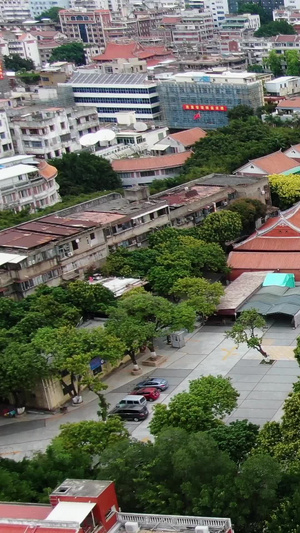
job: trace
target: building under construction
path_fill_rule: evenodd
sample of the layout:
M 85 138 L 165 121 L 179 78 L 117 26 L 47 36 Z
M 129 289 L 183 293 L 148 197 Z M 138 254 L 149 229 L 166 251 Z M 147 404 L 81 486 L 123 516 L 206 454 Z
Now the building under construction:
M 167 124 L 170 129 L 187 129 L 198 126 L 206 130 L 210 130 L 226 126 L 228 122 L 227 111 L 239 105 L 246 105 L 254 109 L 263 105 L 263 89 L 262 82 L 256 78 L 256 73 L 219 71 L 217 73 L 193 72 L 178 73 L 165 80 L 161 80 L 158 86 L 158 90 L 162 112 Z

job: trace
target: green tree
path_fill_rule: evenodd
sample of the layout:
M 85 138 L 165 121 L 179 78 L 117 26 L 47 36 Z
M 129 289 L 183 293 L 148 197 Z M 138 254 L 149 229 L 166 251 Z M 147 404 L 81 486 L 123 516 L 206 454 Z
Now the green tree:
M 264 71 L 263 65 L 257 64 L 251 64 L 253 65 L 248 65 L 247 70 L 248 72 L 259 73 L 263 73 Z
M 67 287 L 67 298 L 82 314 L 85 318 L 100 314 L 101 315 L 107 313 L 109 307 L 116 305 L 116 301 L 112 292 L 101 284 L 91 285 L 83 281 L 77 280 L 77 281 L 69 283 Z
M 281 55 L 277 54 L 275 50 L 271 50 L 268 55 L 265 61 L 266 66 L 271 70 L 275 77 L 279 77 L 283 74 L 282 59 Z
M 299 533 L 300 529 L 299 525 L 300 523 L 300 492 L 298 488 L 291 497 L 285 498 L 279 503 L 278 507 L 273 510 L 270 515 L 267 519 L 265 524 L 264 531 L 266 533 L 285 533 L 285 531 L 289 531 L 291 533 Z
M 287 64 L 286 75 L 289 76 L 299 76 L 300 74 L 300 60 L 299 51 L 297 50 L 288 50 L 284 52 L 284 57 Z
M 282 209 L 286 209 L 290 207 L 300 200 L 300 175 L 296 174 L 287 176 L 284 176 L 280 174 L 273 174 L 269 176 L 269 180 L 271 191 L 272 199 L 272 203 Z
M 185 328 L 190 331 L 194 328 L 196 313 L 188 304 L 184 303 L 176 305 L 163 298 L 158 296 L 154 296 L 143 289 L 137 291 L 132 291 L 120 300 L 117 308 L 112 310 L 106 325 L 107 332 L 115 332 L 125 342 L 127 352 L 130 356 L 134 366 L 138 368 L 136 357 L 137 352 L 144 346 L 148 346 L 151 352 L 152 357 L 155 358 L 156 354 L 154 346 L 154 338 L 168 335 L 170 333 L 179 329 Z
M 37 85 L 40 80 L 40 74 L 36 72 L 20 72 L 17 74 L 17 78 L 22 82 L 29 85 Z
M 292 25 L 285 20 L 281 20 L 277 21 L 272 21 L 267 24 L 263 24 L 254 34 L 255 37 L 270 37 L 275 36 L 280 34 L 287 35 L 294 35 L 297 33 Z
M 61 430 L 58 436 L 54 440 L 62 445 L 62 447 L 68 451 L 81 451 L 93 457 L 98 456 L 109 446 L 124 439 L 128 438 L 129 434 L 128 430 L 124 427 L 124 424 L 118 416 L 112 416 L 105 421 L 84 420 L 80 422 L 64 424 L 60 428 Z
M 221 296 L 224 294 L 224 287 L 220 282 L 212 283 L 203 278 L 188 278 L 179 279 L 173 286 L 171 293 L 178 298 L 186 300 L 189 305 L 191 305 L 202 318 L 208 317 L 215 312 L 220 301 Z
M 256 445 L 259 433 L 259 426 L 253 424 L 247 420 L 238 420 L 230 423 L 229 425 L 221 424 L 209 431 L 210 434 L 218 445 L 219 449 L 227 453 L 234 462 L 239 463 L 244 461 Z
M 9 343 L 7 347 L 0 353 L 0 396 L 3 398 L 8 398 L 12 395 L 16 406 L 21 407 L 25 405 L 29 394 L 33 391 L 35 387 L 40 380 L 48 376 L 49 372 L 45 358 L 42 354 L 36 352 L 33 346 L 22 342 L 20 338 Z
M 265 361 L 269 362 L 269 356 L 263 348 L 262 345 L 262 330 L 266 327 L 266 323 L 263 317 L 254 309 L 248 309 L 250 310 L 243 311 L 237 319 L 231 330 L 226 332 L 226 338 L 230 338 L 238 345 L 244 343 L 246 344 L 248 348 L 252 348 L 256 350 L 264 357 Z
M 263 523 L 277 503 L 277 492 L 282 476 L 278 462 L 267 455 L 259 455 L 249 458 L 241 465 L 239 474 L 235 481 L 237 490 L 236 499 L 233 503 L 234 510 L 232 512 L 234 521 L 238 527 L 244 527 L 246 532 L 250 530 L 258 531 L 262 531 Z
M 267 24 L 267 23 L 272 21 L 272 13 L 269 13 L 263 6 L 262 8 L 261 2 L 244 2 L 240 1 L 239 4 L 239 11 L 237 11 L 241 14 L 247 13 L 254 14 L 258 14 L 260 17 L 260 21 L 262 25 Z
M 239 214 L 241 218 L 243 230 L 244 234 L 248 234 L 254 231 L 255 227 L 255 222 L 260 218 L 266 216 L 267 206 L 258 200 L 249 198 L 242 198 L 236 200 L 229 205 L 229 210 Z
M 217 243 L 223 246 L 227 242 L 235 240 L 236 238 L 240 236 L 242 229 L 242 223 L 240 215 L 238 213 L 227 210 L 212 213 L 205 218 L 200 228 L 200 235 L 204 241 Z
M 118 500 L 120 507 L 131 512 L 145 512 L 145 506 L 140 502 L 141 494 L 147 487 L 149 480 L 149 468 L 151 468 L 152 462 L 155 458 L 154 453 L 154 447 L 151 443 L 147 443 L 132 439 L 123 439 L 112 446 L 107 447 L 99 457 L 96 473 L 98 479 L 113 479 L 115 483 Z M 128 490 L 128 479 L 130 479 L 130 490 Z
M 90 330 L 63 327 L 56 329 L 49 328 L 40 328 L 32 341 L 38 353 L 44 353 L 49 359 L 50 368 L 60 379 L 64 385 L 63 374 L 66 370 L 69 373 L 72 386 L 70 394 L 73 399 L 77 401 L 81 394 L 82 386 L 86 386 L 98 396 L 100 410 L 99 414 L 105 420 L 107 416 L 107 411 L 108 405 L 102 393 L 108 386 L 99 380 L 99 374 L 95 375 L 91 372 L 90 363 L 94 358 L 98 358 L 103 359 L 108 362 L 113 366 L 120 361 L 125 350 L 125 346 L 122 341 L 101 327 Z
M 112 168 L 110 162 L 87 152 L 80 152 L 79 154 L 73 153 L 64 154 L 61 159 L 54 159 L 50 161 L 58 170 L 57 180 L 60 186 L 60 194 L 63 196 L 73 194 L 77 194 L 116 189 L 121 186 L 121 181 Z
M 221 419 L 230 414 L 237 404 L 238 393 L 232 386 L 229 380 L 220 376 L 207 376 L 190 382 L 189 391 L 178 394 L 172 398 L 168 405 L 158 404 L 154 409 L 154 415 L 150 423 L 150 430 L 152 434 L 157 435 L 167 427 L 178 427 L 190 432 L 205 431 L 216 427 L 221 423 Z
M 254 110 L 250 107 L 246 105 L 238 105 L 227 112 L 228 119 L 231 120 L 242 119 L 246 119 L 249 117 L 254 115 Z
M 52 21 L 56 23 L 60 22 L 59 21 L 59 11 L 65 8 L 55 6 L 41 13 L 42 14 L 38 17 L 36 18 L 40 21 L 42 21 L 42 19 L 48 18 Z
M 6 70 L 10 70 L 16 72 L 20 71 L 20 70 L 24 69 L 27 71 L 31 71 L 35 69 L 35 67 L 34 62 L 30 59 L 25 59 L 20 56 L 21 55 L 16 54 L 12 54 L 9 56 L 5 56 L 3 57 L 4 61 L 4 65 Z
M 52 54 L 50 58 L 50 62 L 63 61 L 74 63 L 78 66 L 87 64 L 86 63 L 83 43 L 79 42 L 74 42 L 72 43 L 64 44 L 53 49 Z

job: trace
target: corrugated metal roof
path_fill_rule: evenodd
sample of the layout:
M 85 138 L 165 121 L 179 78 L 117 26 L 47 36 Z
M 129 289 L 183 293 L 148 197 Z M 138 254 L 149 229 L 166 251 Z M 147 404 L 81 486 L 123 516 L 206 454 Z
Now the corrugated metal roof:
M 67 84 L 76 85 L 111 85 L 109 86 L 118 85 L 133 85 L 144 84 L 145 81 L 147 81 L 147 74 L 106 74 L 91 72 L 82 72 L 77 71 L 73 75 Z
M 15 264 L 19 263 L 23 260 L 27 258 L 28 257 L 24 255 L 14 254 L 4 253 L 0 253 L 0 266 L 5 265 L 3 264 L 11 263 Z M 0 515 L 1 517 L 1 513 Z
M 44 519 L 48 516 L 52 509 L 52 505 L 34 505 L 28 504 L 24 505 L 20 504 L 4 503 L 0 503 L 0 518 L 5 518 L 40 519 Z
M 281 286 L 268 286 L 260 289 L 252 296 L 248 302 L 239 307 L 238 312 L 240 312 L 251 309 L 255 309 L 260 313 L 264 315 L 283 314 L 294 317 L 300 310 L 300 287 L 290 288 Z

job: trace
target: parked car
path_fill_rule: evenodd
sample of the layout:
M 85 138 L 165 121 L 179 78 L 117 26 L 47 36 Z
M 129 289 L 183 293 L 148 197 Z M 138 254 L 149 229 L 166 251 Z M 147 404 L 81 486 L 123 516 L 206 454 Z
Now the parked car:
M 158 399 L 160 395 L 160 390 L 156 388 L 152 387 L 143 387 L 145 388 L 137 389 L 135 390 L 130 393 L 130 395 L 141 395 L 148 401 L 152 402 Z
M 126 407 L 120 407 L 116 406 L 109 414 L 110 416 L 115 415 L 120 416 L 120 418 L 127 421 L 131 421 L 138 422 L 144 420 L 148 417 L 149 413 L 149 412 L 146 405 L 141 406 L 137 405 L 133 405 L 131 406 L 127 405 Z
M 169 385 L 167 380 L 162 378 L 150 377 L 139 383 L 138 384 L 138 385 L 133 389 L 136 390 L 147 387 L 155 388 L 159 390 L 159 391 L 163 391 L 167 389 Z
M 125 407 L 133 405 L 146 405 L 146 400 L 143 394 L 135 392 L 129 395 L 128 395 L 121 400 L 117 405 L 117 407 Z

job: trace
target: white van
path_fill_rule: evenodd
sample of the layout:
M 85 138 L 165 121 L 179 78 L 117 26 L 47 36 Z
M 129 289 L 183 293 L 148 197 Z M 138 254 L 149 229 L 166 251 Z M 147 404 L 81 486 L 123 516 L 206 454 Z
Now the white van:
M 144 396 L 140 395 L 127 395 L 126 397 L 121 400 L 118 404 L 118 407 L 132 406 L 136 405 L 138 406 L 142 406 L 147 404 L 146 398 Z

